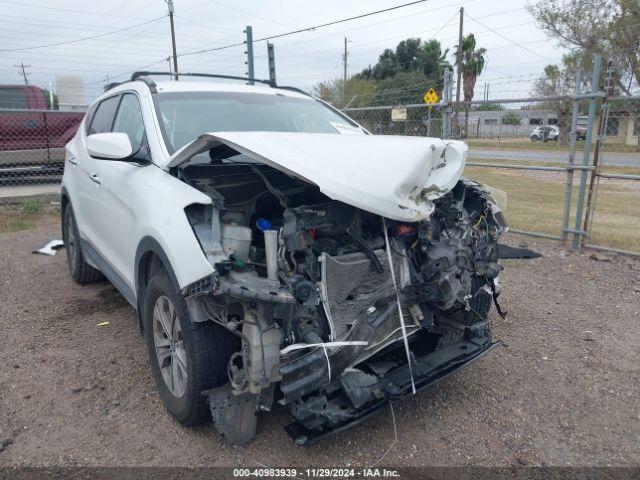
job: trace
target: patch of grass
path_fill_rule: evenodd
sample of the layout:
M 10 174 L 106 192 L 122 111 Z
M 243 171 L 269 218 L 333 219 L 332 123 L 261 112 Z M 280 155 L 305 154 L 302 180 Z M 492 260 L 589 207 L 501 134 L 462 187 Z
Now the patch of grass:
M 30 229 L 35 227 L 34 219 L 32 214 L 23 214 L 19 212 L 7 213 L 2 212 L 0 215 L 0 234 L 13 232 Z
M 42 202 L 31 199 L 24 199 L 18 204 L 14 204 L 0 205 L 0 234 L 13 232 L 30 229 L 36 227 L 36 220 L 41 216 Z
M 28 198 L 21 201 L 21 211 L 26 214 L 33 214 L 39 212 L 42 208 L 42 204 L 41 200 Z
M 564 151 L 568 153 L 568 146 L 555 142 L 534 142 L 527 138 L 523 139 L 508 139 L 504 140 L 496 139 L 469 139 L 465 140 L 470 147 L 485 148 L 515 149 L 524 150 Z M 638 152 L 637 145 L 628 145 L 619 143 L 607 142 L 605 140 L 604 153 L 631 153 Z M 584 140 L 579 140 L 576 144 L 576 150 L 581 153 L 584 148 Z
M 561 235 L 563 209 L 566 186 L 566 174 L 562 172 L 555 172 L 512 170 L 468 166 L 463 175 L 506 191 L 508 195 L 508 206 L 504 214 L 512 228 L 556 235 Z M 599 185 L 589 242 L 611 247 L 640 252 L 640 181 L 602 179 Z M 578 193 L 577 176 L 575 176 L 572 193 L 572 203 L 569 227 L 574 228 L 576 203 Z M 637 169 L 631 173 L 639 173 Z M 625 169 L 631 167 L 619 167 Z

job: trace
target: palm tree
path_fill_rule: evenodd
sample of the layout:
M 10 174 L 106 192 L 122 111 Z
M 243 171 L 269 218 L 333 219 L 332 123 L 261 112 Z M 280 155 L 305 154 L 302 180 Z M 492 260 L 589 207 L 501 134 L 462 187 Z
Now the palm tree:
M 463 92 L 465 104 L 465 121 L 464 136 L 467 137 L 468 129 L 469 103 L 473 99 L 476 80 L 484 68 L 485 64 L 485 59 L 486 49 L 482 48 L 476 49 L 476 41 L 473 33 L 462 38 L 461 51 L 461 68 L 463 83 Z M 458 49 L 461 46 L 456 46 L 455 54 L 456 58 L 456 67 L 458 62 Z

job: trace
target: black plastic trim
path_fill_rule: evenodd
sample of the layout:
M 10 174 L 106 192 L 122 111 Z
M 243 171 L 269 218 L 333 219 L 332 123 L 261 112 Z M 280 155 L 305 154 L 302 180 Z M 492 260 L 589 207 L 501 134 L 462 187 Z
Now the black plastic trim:
M 404 384 L 392 395 L 387 387 L 384 398 L 379 399 L 358 411 L 348 420 L 331 427 L 320 430 L 310 430 L 297 421 L 284 428 L 297 445 L 310 446 L 330 435 L 355 426 L 378 412 L 389 403 L 408 397 L 411 393 L 411 388 L 406 389 L 406 382 L 410 381 L 408 374 L 408 367 L 405 367 L 407 371 L 397 371 L 388 376 L 385 380 L 404 380 Z M 418 374 L 415 378 L 416 392 L 419 392 L 455 373 L 479 359 L 501 344 L 500 340 L 483 346 L 475 344 L 477 348 L 470 353 L 435 366 L 432 363 L 434 356 L 447 356 L 444 350 L 457 349 L 461 345 L 469 346 L 472 342 L 464 342 L 464 341 L 416 359 L 413 365 Z M 383 378 L 381 383 L 389 385 Z M 421 376 L 420 369 L 424 372 Z
M 87 261 L 92 265 L 99 269 L 105 276 L 118 290 L 129 303 L 136 308 L 137 308 L 135 292 L 129 287 L 125 281 L 98 252 L 87 240 L 81 238 L 80 240 L 82 251 Z

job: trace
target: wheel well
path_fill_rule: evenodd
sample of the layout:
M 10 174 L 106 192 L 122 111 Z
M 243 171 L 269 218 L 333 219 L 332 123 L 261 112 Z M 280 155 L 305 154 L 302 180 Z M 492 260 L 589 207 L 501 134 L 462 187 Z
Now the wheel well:
M 138 288 L 146 286 L 153 273 L 159 269 L 164 268 L 164 265 L 160 257 L 152 251 L 145 252 L 140 259 L 138 270 Z
M 65 190 L 63 190 L 61 194 L 61 212 L 64 213 L 64 211 L 69 203 L 69 198 Z
M 149 250 L 141 255 L 137 265 L 136 292 L 138 316 L 140 331 L 143 335 L 144 331 L 142 316 L 142 311 L 144 298 L 146 287 L 153 273 L 160 269 L 165 268 L 161 258 L 153 251 Z

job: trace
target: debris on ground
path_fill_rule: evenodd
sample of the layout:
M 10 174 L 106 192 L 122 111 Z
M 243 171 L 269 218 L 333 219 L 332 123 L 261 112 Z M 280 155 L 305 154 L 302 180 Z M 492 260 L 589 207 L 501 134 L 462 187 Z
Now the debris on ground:
M 57 254 L 57 250 L 64 247 L 64 243 L 61 239 L 51 238 L 32 251 L 32 253 L 38 253 L 53 256 Z
M 589 258 L 596 261 L 609 262 L 611 261 L 611 258 L 607 256 L 605 256 L 595 253 L 591 253 L 589 256 Z

